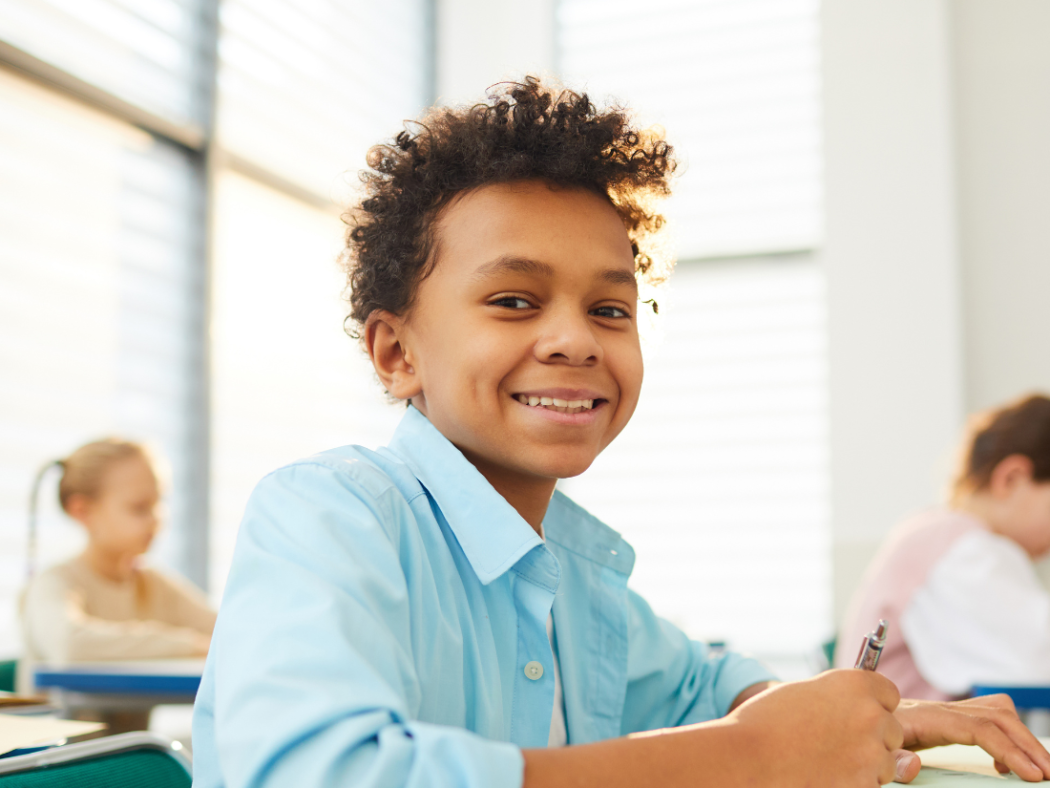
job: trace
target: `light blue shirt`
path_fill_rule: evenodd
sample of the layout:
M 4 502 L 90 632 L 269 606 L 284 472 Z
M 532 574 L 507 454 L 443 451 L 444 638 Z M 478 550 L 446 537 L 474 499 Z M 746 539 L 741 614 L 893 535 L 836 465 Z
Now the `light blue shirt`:
M 555 493 L 543 524 L 546 543 L 417 409 L 409 408 L 388 447 L 374 451 L 351 445 L 293 463 L 263 478 L 247 505 L 194 714 L 194 787 L 204 788 L 353 786 L 357 788 L 448 786 L 518 788 L 524 775 L 521 749 L 547 746 L 554 696 L 553 656 L 545 625 L 553 604 L 554 643 L 560 666 L 569 744 L 723 717 L 741 690 L 774 677 L 757 662 L 731 653 L 714 653 L 654 614 L 644 600 L 626 587 L 635 553 L 619 535 L 560 493 Z

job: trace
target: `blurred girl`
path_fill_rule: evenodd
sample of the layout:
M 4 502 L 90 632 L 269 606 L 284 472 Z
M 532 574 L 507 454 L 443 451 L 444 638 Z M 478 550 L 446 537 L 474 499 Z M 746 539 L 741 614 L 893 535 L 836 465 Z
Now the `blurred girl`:
M 1036 395 L 972 418 L 963 448 L 963 455 L 948 507 L 921 513 L 898 526 L 876 557 L 856 595 L 839 642 L 851 647 L 881 618 L 889 620 L 892 629 L 878 669 L 897 684 L 903 696 L 942 700 L 966 695 L 975 684 L 1050 684 L 1050 596 L 1038 579 L 1032 562 L 1050 552 L 1050 398 Z M 850 666 L 857 655 L 848 648 L 838 650 L 837 665 Z
M 160 495 L 157 476 L 145 450 L 137 444 L 112 438 L 86 444 L 58 463 L 63 469 L 58 498 L 65 513 L 85 527 L 89 540 L 83 553 L 32 578 L 21 601 L 26 656 L 19 677 L 20 688 L 30 690 L 33 662 L 55 663 L 153 658 L 203 657 L 207 652 L 216 616 L 200 592 L 183 580 L 141 565 L 141 557 L 149 548 L 159 526 L 157 511 Z

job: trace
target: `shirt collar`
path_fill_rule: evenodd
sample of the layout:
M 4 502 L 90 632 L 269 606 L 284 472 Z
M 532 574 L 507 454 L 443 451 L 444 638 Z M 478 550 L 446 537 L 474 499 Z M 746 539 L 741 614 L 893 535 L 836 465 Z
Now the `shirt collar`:
M 482 583 L 487 585 L 510 569 L 527 553 L 543 543 L 535 531 L 445 436 L 415 407 L 409 406 L 390 442 L 389 449 L 401 458 L 437 503 L 473 569 Z

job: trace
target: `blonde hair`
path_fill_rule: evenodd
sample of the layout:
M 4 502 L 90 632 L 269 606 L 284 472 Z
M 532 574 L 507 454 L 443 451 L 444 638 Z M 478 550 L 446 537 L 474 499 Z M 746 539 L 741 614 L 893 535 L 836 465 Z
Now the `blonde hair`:
M 107 438 L 83 445 L 57 463 L 63 470 L 58 489 L 58 498 L 63 510 L 68 512 L 68 503 L 74 495 L 83 495 L 89 498 L 97 498 L 101 490 L 106 472 L 117 462 L 134 457 L 142 458 L 152 468 L 153 464 L 146 448 L 138 443 L 116 438 Z

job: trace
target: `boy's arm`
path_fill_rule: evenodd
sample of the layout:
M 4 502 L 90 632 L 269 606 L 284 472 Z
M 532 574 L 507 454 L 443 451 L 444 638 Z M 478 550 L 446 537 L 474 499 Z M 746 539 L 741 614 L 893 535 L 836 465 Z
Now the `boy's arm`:
M 412 718 L 421 697 L 410 641 L 410 599 L 421 589 L 408 587 L 400 562 L 398 521 L 405 505 L 386 480 L 310 462 L 289 466 L 260 481 L 247 506 L 210 653 L 214 741 L 201 746 L 218 761 L 195 763 L 195 779 L 229 788 L 341 787 L 370 788 L 420 788 L 433 785 L 455 785 L 467 788 L 517 788 L 522 783 L 522 750 L 452 726 L 423 723 Z
M 779 788 L 825 785 L 847 788 L 910 781 L 918 774 L 919 762 L 914 754 L 901 749 L 902 745 L 913 749 L 955 743 L 979 745 L 994 756 L 999 772 L 1013 771 L 1028 782 L 1050 778 L 1050 757 L 1020 721 L 1005 695 L 951 703 L 905 701 L 890 715 L 898 700 L 895 686 L 876 673 L 848 669 L 828 672 L 806 681 L 775 685 L 743 702 L 724 719 L 599 743 L 558 749 L 525 751 L 525 788 L 637 788 L 641 786 L 775 786 Z
M 690 640 L 683 632 L 669 622 L 656 616 L 644 599 L 634 592 L 628 591 L 628 683 L 622 722 L 622 733 L 626 734 L 714 720 L 722 717 L 749 697 L 765 688 L 775 677 L 757 661 L 732 652 L 712 650 L 702 643 Z
M 880 675 L 858 671 L 837 671 L 803 682 L 778 685 L 741 706 L 724 719 L 559 750 L 526 750 L 525 788 L 622 788 L 642 786 L 764 786 L 788 788 L 817 785 L 852 786 L 873 786 L 890 782 L 895 778 L 895 751 L 902 742 L 902 730 L 891 713 L 898 700 L 895 686 Z

